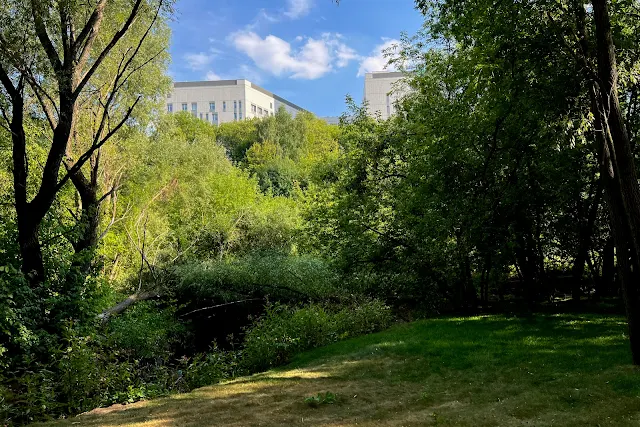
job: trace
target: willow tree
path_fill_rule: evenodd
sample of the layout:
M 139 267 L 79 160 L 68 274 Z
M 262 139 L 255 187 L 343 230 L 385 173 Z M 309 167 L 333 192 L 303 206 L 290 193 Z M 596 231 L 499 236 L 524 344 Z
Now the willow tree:
M 86 2 L 74 0 L 9 0 L 0 7 L 0 81 L 3 87 L 1 104 L 4 127 L 11 133 L 13 166 L 13 188 L 22 271 L 32 286 L 36 286 L 47 279 L 39 228 L 62 188 L 70 182 L 74 185 L 81 201 L 81 213 L 76 218 L 81 230 L 71 242 L 77 252 L 87 251 L 96 245 L 100 203 L 113 194 L 113 186 L 103 195 L 98 180 L 100 168 L 100 153 L 103 146 L 134 120 L 136 108 L 147 101 L 148 93 L 135 87 L 150 65 L 165 61 L 166 44 L 155 51 L 149 48 L 150 41 L 162 30 L 162 23 L 171 6 L 169 0 L 97 0 Z M 26 117 L 46 123 L 45 137 L 49 140 L 46 160 L 39 170 L 29 170 L 29 144 L 34 143 L 25 131 Z M 36 189 L 30 189 L 27 184 L 30 174 L 39 174 Z M 84 261 L 76 267 L 85 272 L 88 264 Z

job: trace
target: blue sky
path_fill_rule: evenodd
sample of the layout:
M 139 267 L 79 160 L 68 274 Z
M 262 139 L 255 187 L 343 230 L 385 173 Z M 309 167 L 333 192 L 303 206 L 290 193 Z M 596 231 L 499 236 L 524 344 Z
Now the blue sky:
M 177 4 L 177 17 L 171 24 L 172 34 L 170 73 L 175 81 L 230 79 L 245 78 L 321 116 L 338 116 L 345 110 L 345 95 L 350 94 L 361 102 L 364 84 L 363 72 L 382 70 L 386 63 L 380 51 L 399 40 L 401 32 L 416 33 L 422 22 L 421 16 L 414 8 L 413 0 L 341 0 L 339 6 L 331 0 L 179 0 Z

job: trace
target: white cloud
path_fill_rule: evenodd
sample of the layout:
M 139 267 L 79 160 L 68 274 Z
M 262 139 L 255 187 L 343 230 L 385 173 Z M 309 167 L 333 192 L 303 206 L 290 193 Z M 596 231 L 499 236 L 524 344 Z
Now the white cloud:
M 383 39 L 383 43 L 375 47 L 370 56 L 361 58 L 359 70 L 357 75 L 360 77 L 369 72 L 386 70 L 388 71 L 392 71 L 396 70 L 396 67 L 392 65 L 387 65 L 390 58 L 386 55 L 393 55 L 393 53 L 397 52 L 397 46 L 400 42 L 395 39 Z
M 336 39 L 329 39 L 329 43 L 335 48 L 335 52 L 337 60 L 335 65 L 340 68 L 346 67 L 352 60 L 357 60 L 361 58 L 354 49 L 351 48 L 339 40 L 343 37 L 338 34 Z
M 292 19 L 297 19 L 307 15 L 310 11 L 313 5 L 313 0 L 287 0 L 287 9 L 284 13 L 286 16 Z
M 250 57 L 258 68 L 277 76 L 288 75 L 292 78 L 303 79 L 316 79 L 326 74 L 334 69 L 334 65 L 340 68 L 345 66 L 352 60 L 358 58 L 354 50 L 345 45 L 340 34 L 325 33 L 318 39 L 311 38 L 295 39 L 301 42 L 307 40 L 300 48 L 293 49 L 290 43 L 273 35 L 269 35 L 263 39 L 255 33 L 250 31 L 242 31 L 229 36 L 236 48 Z
M 211 70 L 209 70 L 206 74 L 205 78 L 207 79 L 205 80 L 221 80 L 222 78 L 217 74 Z
M 202 52 L 197 53 L 188 53 L 184 55 L 184 58 L 187 63 L 187 65 L 190 69 L 195 71 L 197 70 L 201 70 L 205 69 L 208 65 L 210 65 L 215 55 L 213 54 L 209 54 Z

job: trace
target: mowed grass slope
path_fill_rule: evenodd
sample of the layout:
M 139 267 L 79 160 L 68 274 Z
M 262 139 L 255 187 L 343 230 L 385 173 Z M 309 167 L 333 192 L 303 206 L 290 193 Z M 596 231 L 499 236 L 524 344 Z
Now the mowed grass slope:
M 624 318 L 593 315 L 541 315 L 524 318 L 493 316 L 465 318 L 443 318 L 398 325 L 387 331 L 350 340 L 302 354 L 287 367 L 163 399 L 97 410 L 70 420 L 49 424 L 64 426 L 289 426 L 293 425 L 332 426 L 640 426 L 640 370 L 631 366 Z M 311 407 L 303 401 L 305 397 L 328 391 L 337 394 L 337 403 Z

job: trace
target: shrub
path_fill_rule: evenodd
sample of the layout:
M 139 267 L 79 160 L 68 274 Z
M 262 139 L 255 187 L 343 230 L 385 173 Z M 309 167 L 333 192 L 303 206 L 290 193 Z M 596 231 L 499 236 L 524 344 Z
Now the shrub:
M 320 259 L 309 256 L 288 256 L 271 253 L 259 253 L 233 260 L 225 260 L 186 264 L 173 270 L 174 278 L 177 283 L 176 293 L 178 298 L 189 301 L 208 300 L 225 302 L 240 299 L 247 296 L 262 297 L 269 296 L 270 300 L 281 301 L 323 300 L 334 298 L 342 293 L 337 287 L 338 275 L 327 263 Z
M 342 339 L 385 329 L 390 325 L 392 318 L 389 307 L 378 301 L 374 300 L 337 309 L 316 304 L 312 304 L 302 308 L 294 308 L 278 304 L 271 305 L 267 309 L 266 314 L 249 329 L 245 337 L 242 364 L 250 371 L 258 371 L 287 363 L 294 354 L 313 348 L 329 344 Z
M 237 351 L 223 351 L 214 346 L 208 353 L 200 353 L 191 358 L 183 358 L 181 362 L 185 365 L 184 370 L 184 379 L 189 389 L 191 389 L 205 386 L 229 379 L 242 374 L 240 363 L 241 352 Z
M 108 325 L 108 332 L 113 346 L 129 353 L 133 358 L 155 359 L 167 360 L 172 353 L 172 348 L 185 333 L 185 326 L 175 319 L 173 308 L 161 308 L 157 302 L 146 301 L 138 303 L 122 314 L 111 319 Z

